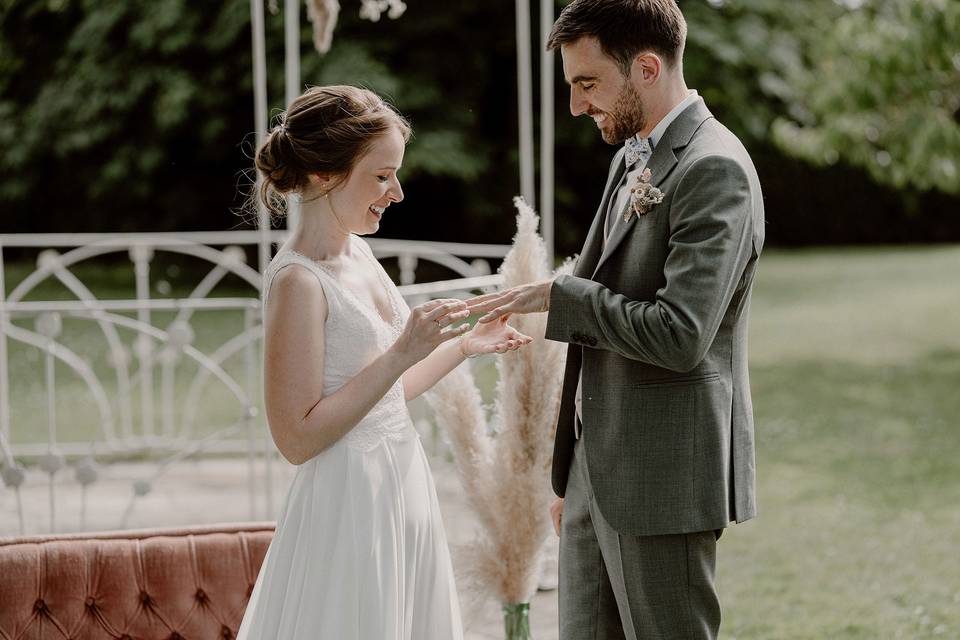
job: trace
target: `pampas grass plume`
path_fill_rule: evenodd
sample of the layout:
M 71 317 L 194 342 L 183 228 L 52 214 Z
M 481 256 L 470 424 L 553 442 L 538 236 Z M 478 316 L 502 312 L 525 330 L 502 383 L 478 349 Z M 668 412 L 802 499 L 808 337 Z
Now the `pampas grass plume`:
M 546 314 L 512 315 L 511 325 L 536 339 L 520 350 L 497 357 L 498 380 L 495 407 L 489 423 L 469 367 L 460 367 L 437 384 L 427 397 L 440 424 L 445 427 L 464 490 L 481 524 L 474 542 L 461 549 L 467 588 L 476 594 L 494 595 L 502 604 L 529 603 L 537 588 L 541 549 L 547 536 L 552 535 L 548 509 L 552 496 L 549 475 L 556 418 L 559 406 L 566 345 L 544 339 Z M 551 277 L 545 244 L 537 232 L 539 217 L 522 198 L 513 199 L 517 210 L 517 234 L 500 270 L 506 288 Z M 573 267 L 569 260 L 556 273 L 569 273 Z
M 331 48 L 333 31 L 337 23 L 340 6 L 338 0 L 306 0 L 309 19 L 311 20 L 313 27 L 313 36 L 315 49 L 321 54 L 326 54 Z

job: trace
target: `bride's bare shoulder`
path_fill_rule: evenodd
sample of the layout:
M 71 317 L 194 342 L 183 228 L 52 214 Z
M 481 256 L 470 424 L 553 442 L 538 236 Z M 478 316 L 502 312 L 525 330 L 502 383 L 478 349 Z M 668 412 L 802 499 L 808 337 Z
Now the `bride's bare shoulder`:
M 298 314 L 312 314 L 318 312 L 324 317 L 327 309 L 326 296 L 322 285 L 316 274 L 311 271 L 307 266 L 295 263 L 291 263 L 282 266 L 273 277 L 270 287 L 267 305 L 269 309 L 283 310 L 295 307 Z
M 317 277 L 310 268 L 297 262 L 289 262 L 281 265 L 273 276 L 271 287 L 271 294 L 276 286 L 281 286 L 299 288 L 316 288 L 322 291 L 322 287 Z

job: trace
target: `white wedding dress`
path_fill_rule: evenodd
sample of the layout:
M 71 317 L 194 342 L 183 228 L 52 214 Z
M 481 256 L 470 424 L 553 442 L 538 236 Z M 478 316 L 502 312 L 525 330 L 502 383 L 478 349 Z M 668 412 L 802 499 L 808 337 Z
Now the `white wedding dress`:
M 399 381 L 342 440 L 298 467 L 239 629 L 238 640 L 461 640 L 461 617 L 449 553 L 435 489 L 426 458 L 405 403 L 402 385 Z M 406 304 L 363 240 L 351 235 L 352 247 L 370 259 L 390 299 L 394 320 L 388 325 L 378 312 L 342 287 L 325 265 L 291 251 L 282 252 L 269 264 L 264 277 L 264 305 L 275 274 L 292 263 L 304 266 L 318 277 L 326 297 L 324 394 L 332 394 L 395 342 L 410 312 Z

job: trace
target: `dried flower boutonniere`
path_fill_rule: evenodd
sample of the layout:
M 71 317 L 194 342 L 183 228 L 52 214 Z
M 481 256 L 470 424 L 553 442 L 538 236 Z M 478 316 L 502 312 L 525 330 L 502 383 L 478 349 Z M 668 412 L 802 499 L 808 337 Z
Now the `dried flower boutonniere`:
M 650 183 L 652 176 L 651 170 L 646 167 L 636 179 L 636 183 L 630 190 L 629 205 L 624 212 L 623 217 L 625 222 L 629 221 L 633 215 L 641 216 L 650 212 L 654 205 L 661 203 L 664 197 L 664 193 Z

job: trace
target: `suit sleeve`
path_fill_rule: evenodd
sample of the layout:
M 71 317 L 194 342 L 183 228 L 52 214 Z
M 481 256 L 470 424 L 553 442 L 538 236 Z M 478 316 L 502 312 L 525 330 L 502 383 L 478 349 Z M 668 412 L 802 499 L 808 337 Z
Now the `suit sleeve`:
M 571 276 L 559 276 L 551 288 L 546 337 L 558 341 L 579 343 L 614 352 L 624 357 L 680 372 L 690 371 L 702 361 L 715 337 L 722 319 L 738 286 L 752 252 L 751 194 L 747 174 L 735 160 L 720 156 L 707 156 L 692 163 L 678 182 L 670 210 L 670 233 L 664 270 L 665 284 L 656 294 L 654 300 L 632 300 L 588 279 Z

